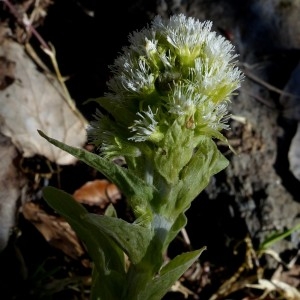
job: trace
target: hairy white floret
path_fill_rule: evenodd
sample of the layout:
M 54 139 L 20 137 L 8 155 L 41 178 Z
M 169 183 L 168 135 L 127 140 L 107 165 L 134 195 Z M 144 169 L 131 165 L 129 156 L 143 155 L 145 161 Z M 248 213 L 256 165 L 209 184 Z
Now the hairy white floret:
M 155 115 L 151 109 L 149 105 L 147 111 L 138 112 L 137 115 L 140 119 L 134 120 L 133 125 L 128 128 L 135 134 L 133 136 L 129 138 L 129 140 L 133 140 L 137 142 L 139 142 L 146 141 L 155 131 L 158 123 L 155 119 Z

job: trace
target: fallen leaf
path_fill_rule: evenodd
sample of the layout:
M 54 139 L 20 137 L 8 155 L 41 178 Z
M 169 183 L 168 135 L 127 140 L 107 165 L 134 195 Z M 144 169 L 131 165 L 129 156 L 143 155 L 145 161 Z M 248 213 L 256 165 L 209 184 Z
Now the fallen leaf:
M 1 56 L 0 57 L 0 90 L 2 90 L 14 82 L 15 78 L 14 79 L 15 66 L 15 62 L 12 62 L 6 59 L 5 57 Z
M 60 249 L 67 255 L 74 259 L 77 259 L 83 256 L 85 252 L 77 236 L 69 224 L 65 220 L 60 217 L 49 215 L 36 204 L 32 202 L 26 202 L 22 208 L 22 212 L 25 218 L 32 223 L 43 236 L 47 242 L 54 247 Z
M 272 276 L 272 280 L 276 280 L 279 281 L 284 282 L 290 286 L 291 286 L 295 288 L 299 288 L 300 286 L 300 265 L 295 264 L 289 268 L 283 268 L 282 264 L 281 266 L 280 264 L 279 266 Z
M 110 203 L 115 204 L 117 200 L 121 199 L 121 193 L 117 186 L 105 179 L 97 179 L 95 180 L 86 182 L 86 183 L 74 192 L 73 196 L 78 202 L 90 205 L 94 205 L 98 206 L 102 209 L 106 208 Z
M 26 189 L 27 180 L 19 171 L 14 164 L 14 162 L 18 155 L 17 150 L 11 142 L 10 139 L 4 136 L 0 132 L 0 252 L 5 248 L 8 242 L 11 233 L 13 228 L 16 224 L 16 217 L 19 207 L 18 203 L 23 201 L 22 196 Z
M 63 90 L 57 79 L 51 76 L 38 71 L 33 61 L 29 58 L 21 45 L 9 39 L 5 39 L 2 43 L 0 49 L 0 57 L 14 66 L 14 72 L 10 71 L 10 78 L 14 78 L 13 82 L 0 91 L 0 131 L 5 135 L 9 137 L 15 145 L 22 153 L 24 157 L 31 157 L 37 154 L 47 157 L 51 161 L 61 165 L 66 165 L 77 161 L 73 156 L 51 145 L 38 134 L 37 130 L 40 129 L 48 135 L 65 143 L 77 147 L 82 147 L 86 141 L 86 124 L 82 119 L 78 117 L 78 111 L 72 110 L 65 100 Z
M 300 298 L 300 293 L 295 287 L 291 286 L 288 284 L 279 280 L 273 279 L 270 280 L 266 279 L 259 279 L 257 284 L 248 284 L 246 285 L 247 287 L 257 289 L 264 290 L 264 292 L 260 299 L 265 299 L 266 296 L 272 292 L 276 292 L 280 294 L 282 297 L 282 299 L 291 300 L 299 300 Z

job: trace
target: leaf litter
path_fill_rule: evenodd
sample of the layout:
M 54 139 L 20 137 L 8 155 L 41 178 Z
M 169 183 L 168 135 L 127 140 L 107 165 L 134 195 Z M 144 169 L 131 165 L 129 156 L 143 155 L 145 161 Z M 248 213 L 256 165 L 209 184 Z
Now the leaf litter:
M 24 50 L 23 46 L 9 39 L 3 41 L 0 50 L 0 57 L 4 57 L 9 61 L 15 63 L 14 82 L 0 92 L 0 102 L 1 106 L 0 113 L 0 131 L 11 139 L 18 149 L 22 152 L 24 157 L 30 157 L 38 154 L 46 157 L 51 161 L 61 165 L 67 165 L 75 162 L 74 157 L 62 151 L 51 146 L 38 135 L 37 129 L 41 129 L 51 136 L 77 147 L 82 147 L 86 142 L 86 125 L 65 102 L 63 91 L 57 79 L 49 74 L 45 74 L 40 72 Z

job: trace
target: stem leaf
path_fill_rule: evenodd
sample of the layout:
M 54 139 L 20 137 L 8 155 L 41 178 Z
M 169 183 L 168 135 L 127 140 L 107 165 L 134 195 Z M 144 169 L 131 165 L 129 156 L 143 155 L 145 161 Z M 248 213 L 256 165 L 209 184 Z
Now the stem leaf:
M 43 190 L 43 196 L 48 204 L 61 215 L 62 215 L 71 226 L 76 233 L 78 237 L 85 245 L 90 256 L 94 263 L 95 271 L 97 275 L 101 280 L 101 288 L 93 291 L 94 296 L 96 293 L 95 299 L 103 300 L 110 299 L 119 299 L 124 285 L 126 275 L 125 272 L 125 263 L 124 254 L 118 246 L 104 234 L 93 224 L 85 220 L 88 212 L 83 206 L 74 200 L 72 196 L 60 190 L 53 187 L 45 187 Z
M 209 138 L 205 138 L 189 162 L 185 167 L 180 174 L 183 182 L 183 187 L 178 194 L 177 202 L 181 204 L 180 209 L 184 210 L 188 208 L 193 200 L 199 195 L 208 184 L 211 177 L 227 167 L 229 162 L 218 149 L 214 141 Z
M 133 264 L 137 264 L 142 259 L 146 252 L 151 240 L 152 235 L 150 229 L 141 226 L 137 224 L 131 224 L 121 219 L 116 218 L 107 216 L 93 214 L 89 214 L 85 216 L 85 221 L 97 227 L 99 231 L 103 232 L 113 240 L 128 256 L 130 260 Z
M 295 231 L 300 229 L 300 223 L 291 228 L 283 231 L 284 232 L 278 232 L 278 231 L 274 233 L 269 236 L 263 241 L 259 247 L 259 251 L 263 251 L 269 248 L 274 244 L 279 241 L 282 240 L 290 235 Z
M 160 300 L 167 293 L 170 288 L 194 262 L 198 259 L 201 254 L 206 248 L 205 247 L 201 248 L 202 249 L 181 254 L 176 257 L 161 269 L 160 275 L 150 282 L 146 288 L 139 294 L 139 300 Z
M 147 208 L 149 208 L 149 204 L 153 196 L 154 188 L 146 183 L 141 179 L 128 170 L 124 168 L 119 166 L 114 163 L 103 158 L 96 154 L 87 151 L 83 149 L 73 147 L 65 144 L 59 141 L 49 137 L 42 132 L 43 131 L 38 130 L 38 133 L 44 138 L 52 144 L 61 149 L 67 152 L 88 165 L 94 168 L 105 176 L 112 182 L 116 184 L 124 194 L 127 197 L 133 201 L 137 201 L 134 206 L 144 207 L 144 214 Z

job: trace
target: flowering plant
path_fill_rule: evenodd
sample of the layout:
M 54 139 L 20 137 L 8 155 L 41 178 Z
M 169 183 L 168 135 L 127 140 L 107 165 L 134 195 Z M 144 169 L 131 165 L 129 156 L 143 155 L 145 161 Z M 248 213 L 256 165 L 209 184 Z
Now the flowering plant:
M 239 87 L 243 75 L 235 64 L 234 48 L 231 43 L 211 30 L 212 25 L 210 21 L 202 22 L 180 14 L 165 20 L 158 16 L 152 22 L 150 26 L 129 36 L 130 45 L 123 48 L 123 52 L 115 61 L 111 69 L 113 76 L 108 82 L 109 93 L 96 100 L 101 107 L 87 130 L 89 139 L 100 150 L 100 155 L 66 145 L 45 135 L 39 131 L 49 142 L 73 155 L 99 171 L 118 186 L 126 197 L 135 217 L 135 221 L 131 223 L 116 217 L 111 207 L 104 216 L 89 213 L 69 195 L 52 187 L 46 187 L 43 192 L 44 197 L 50 206 L 63 215 L 84 242 L 94 263 L 92 299 L 117 299 L 132 300 L 137 299 L 150 300 L 161 299 L 178 278 L 197 260 L 203 249 L 184 253 L 165 264 L 163 259 L 163 255 L 172 241 L 187 222 L 185 213 L 193 200 L 207 185 L 211 177 L 226 167 L 228 162 L 215 145 L 214 138 L 227 142 L 221 131 L 228 128 L 226 121 L 228 117 L 227 105 L 233 92 Z M 126 167 L 115 164 L 112 160 L 120 156 L 124 157 Z M 129 258 L 129 265 L 125 266 L 124 253 Z

